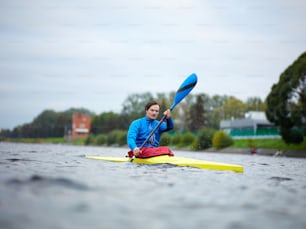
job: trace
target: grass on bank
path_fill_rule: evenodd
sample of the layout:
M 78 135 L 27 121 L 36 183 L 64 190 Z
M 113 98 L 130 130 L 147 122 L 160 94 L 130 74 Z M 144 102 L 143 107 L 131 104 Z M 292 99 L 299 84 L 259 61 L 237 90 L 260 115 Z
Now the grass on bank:
M 297 145 L 293 144 L 287 144 L 281 139 L 236 139 L 235 138 L 234 143 L 231 147 L 232 148 L 250 148 L 250 145 L 252 145 L 256 148 L 271 149 L 291 150 L 295 150 L 299 151 L 306 150 L 306 140 L 304 140 L 301 144 Z
M 0 141 L 7 142 L 24 143 L 38 143 L 55 144 L 63 144 L 67 143 L 77 145 L 84 145 L 85 143 L 85 139 L 75 139 L 71 141 L 68 142 L 65 138 L 61 137 L 57 137 L 59 138 L 18 138 L 0 139 Z
M 256 148 L 269 149 L 273 149 L 290 150 L 305 151 L 306 149 L 306 139 L 300 144 L 299 145 L 289 144 L 289 145 L 285 143 L 282 139 L 234 139 L 234 144 L 229 147 L 234 148 L 245 148 L 249 149 L 251 145 L 255 147 Z M 0 139 L 0 141 L 10 142 L 29 143 L 45 143 L 62 144 L 85 145 L 86 141 L 86 139 L 76 139 L 69 141 L 68 141 L 64 138 L 18 138 L 14 139 Z

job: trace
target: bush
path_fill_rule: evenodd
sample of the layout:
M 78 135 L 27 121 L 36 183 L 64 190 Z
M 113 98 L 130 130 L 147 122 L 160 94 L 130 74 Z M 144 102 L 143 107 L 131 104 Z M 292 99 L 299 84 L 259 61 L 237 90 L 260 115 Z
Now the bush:
M 108 146 L 118 144 L 116 145 L 123 146 L 121 145 L 126 145 L 127 139 L 126 141 L 127 133 L 128 132 L 121 130 L 113 130 L 115 131 L 111 131 L 107 136 L 107 144 Z
M 211 147 L 212 147 L 212 140 L 214 135 L 216 131 L 215 129 L 209 128 L 204 128 L 202 129 L 201 129 L 198 135 L 197 142 L 197 147 L 193 149 L 195 149 L 199 150 L 203 149 L 207 149 Z
M 217 149 L 220 149 L 225 148 L 233 144 L 234 143 L 233 140 L 226 132 L 222 131 L 216 131 L 214 135 L 212 141 L 213 147 Z
M 122 146 L 127 145 L 127 131 L 121 131 L 123 130 L 119 131 L 121 130 L 117 131 L 116 136 L 117 134 L 116 139 L 118 145 L 119 143 L 119 146 Z
M 195 138 L 191 146 L 191 149 L 194 150 L 199 150 L 199 143 L 198 138 Z
M 171 139 L 171 145 L 175 146 L 179 146 L 181 141 L 181 135 L 179 134 L 175 134 Z
M 103 134 L 100 134 L 96 136 L 93 143 L 95 144 L 93 145 L 106 145 L 107 141 L 107 135 Z
M 188 147 L 192 148 L 193 143 L 196 141 L 196 136 L 193 134 L 189 132 L 182 134 L 179 145 L 179 147 Z
M 85 145 L 89 145 L 94 144 L 95 138 L 96 137 L 92 134 L 90 134 L 86 139 L 84 143 Z
M 160 140 L 160 144 L 158 145 L 162 146 L 166 146 L 170 145 L 171 140 L 171 136 L 167 133 L 163 133 L 165 134 L 162 134 Z

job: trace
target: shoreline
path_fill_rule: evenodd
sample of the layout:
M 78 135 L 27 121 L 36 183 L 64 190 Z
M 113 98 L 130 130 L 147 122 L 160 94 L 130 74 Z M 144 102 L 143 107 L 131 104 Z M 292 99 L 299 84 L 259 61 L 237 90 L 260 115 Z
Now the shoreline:
M 256 150 L 258 152 L 254 155 L 273 156 L 279 156 L 299 158 L 306 158 L 306 149 L 305 151 L 299 150 L 281 150 L 281 154 L 277 155 L 275 155 L 278 150 L 279 149 L 268 149 L 260 148 Z M 178 148 L 170 146 L 169 146 L 171 149 L 176 150 L 182 150 L 198 152 L 218 153 L 231 154 L 249 154 L 250 156 L 250 149 L 248 148 L 234 148 L 230 147 L 218 150 L 214 148 L 211 148 L 203 150 L 193 150 L 186 148 Z M 73 144 L 65 142 L 61 142 L 57 143 L 53 142 L 39 142 L 41 141 L 36 142 L 16 141 L 0 141 L 1 142 L 19 143 L 23 143 L 42 144 L 40 143 L 53 144 L 76 145 L 87 146 L 82 144 Z M 113 145 L 115 146 L 103 146 L 106 147 L 116 147 L 125 148 L 128 146 L 117 146 Z M 99 147 L 99 145 L 88 145 L 88 146 L 96 146 Z
M 281 156 L 299 158 L 306 158 L 306 151 L 290 150 L 281 150 L 281 154 L 277 155 L 276 155 L 277 149 L 265 149 L 259 148 L 261 149 L 257 149 L 257 153 L 254 155 L 273 156 L 277 156 L 279 157 Z M 203 150 L 203 152 L 209 152 L 211 153 L 216 152 L 230 154 L 250 154 L 250 150 L 246 148 L 226 148 L 218 150 L 217 150 L 213 148 L 209 148 L 211 149 Z

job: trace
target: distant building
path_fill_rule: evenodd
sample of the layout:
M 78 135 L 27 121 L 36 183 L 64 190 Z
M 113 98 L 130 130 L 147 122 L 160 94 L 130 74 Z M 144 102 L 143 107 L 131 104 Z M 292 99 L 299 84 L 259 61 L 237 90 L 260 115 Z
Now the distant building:
M 71 137 L 74 138 L 81 138 L 88 137 L 89 133 L 90 133 L 91 123 L 91 118 L 89 115 L 85 114 L 77 113 L 73 113 L 72 120 L 72 126 Z
M 278 132 L 278 128 L 267 120 L 267 119 L 264 112 L 255 111 L 251 111 L 247 113 L 246 114 L 244 119 L 221 120 L 220 125 L 220 129 L 225 131 L 226 132 L 231 136 L 235 138 L 248 137 L 280 137 Z

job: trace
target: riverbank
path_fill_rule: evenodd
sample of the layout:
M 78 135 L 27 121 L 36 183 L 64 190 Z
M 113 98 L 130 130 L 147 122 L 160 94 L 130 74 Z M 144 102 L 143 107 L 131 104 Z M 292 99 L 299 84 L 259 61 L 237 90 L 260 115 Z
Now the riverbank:
M 306 158 L 306 150 L 300 151 L 302 150 L 280 150 L 279 152 L 282 152 L 277 155 L 276 154 L 277 151 L 278 153 L 278 149 L 263 149 L 259 148 L 258 150 L 257 148 L 257 155 L 272 156 L 282 156 L 289 157 L 302 158 Z M 219 150 L 215 150 L 217 149 L 211 148 L 203 151 L 206 152 L 215 152 L 231 154 L 250 154 L 250 152 L 248 148 L 233 148 L 230 147 Z
M 294 157 L 299 158 L 306 158 L 306 146 L 304 150 L 288 149 L 288 147 L 297 147 L 295 146 L 289 146 L 282 143 L 280 139 L 260 139 L 262 140 L 256 139 L 258 140 L 251 140 L 257 145 L 257 155 L 271 156 L 275 156 L 276 152 L 280 149 L 281 154 L 276 156 Z M 0 139 L 0 142 L 4 142 L 27 143 L 32 143 L 41 144 L 43 143 L 54 144 L 81 145 L 85 145 L 85 139 L 76 139 L 73 141 L 67 141 L 63 138 L 18 138 L 16 139 Z M 206 152 L 215 153 L 217 152 L 231 154 L 250 154 L 250 150 L 247 146 L 250 140 L 246 139 L 244 140 L 235 140 L 234 146 L 218 150 L 214 148 L 210 148 L 205 150 L 200 150 L 200 152 Z M 178 148 L 174 146 L 168 146 L 174 150 L 195 151 L 188 148 L 189 147 Z M 306 140 L 302 143 L 300 148 L 305 146 Z M 126 144 L 125 146 L 116 146 L 122 148 L 127 148 Z M 99 147 L 100 145 L 94 145 Z M 268 147 L 270 148 L 265 148 L 265 146 Z M 102 147 L 106 145 L 101 145 Z

